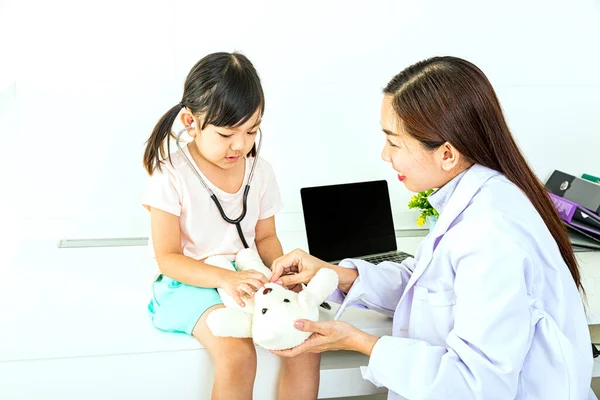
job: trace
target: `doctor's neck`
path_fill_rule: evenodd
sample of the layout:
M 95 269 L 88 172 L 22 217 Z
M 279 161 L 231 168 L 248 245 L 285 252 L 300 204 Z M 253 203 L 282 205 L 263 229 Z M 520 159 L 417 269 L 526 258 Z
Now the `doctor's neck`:
M 473 166 L 472 162 L 467 163 L 466 161 L 465 163 L 455 167 L 447 174 L 443 184 L 438 187 L 437 189 L 444 187 L 444 186 L 469 169 Z

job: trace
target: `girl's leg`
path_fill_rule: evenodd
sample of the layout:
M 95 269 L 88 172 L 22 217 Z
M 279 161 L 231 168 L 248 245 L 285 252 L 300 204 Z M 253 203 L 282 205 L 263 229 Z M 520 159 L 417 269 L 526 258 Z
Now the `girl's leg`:
M 251 339 L 246 339 L 222 337 L 217 337 L 212 334 L 205 321 L 209 313 L 224 305 L 218 305 L 210 308 L 204 313 L 196 325 L 192 334 L 210 353 L 215 365 L 214 379 L 212 395 L 213 400 L 229 399 L 252 400 L 253 388 L 256 372 L 256 353 L 254 345 Z
M 282 358 L 282 362 L 278 392 L 278 400 L 316 400 L 318 395 L 319 382 L 320 376 L 320 354 L 305 353 L 293 358 Z

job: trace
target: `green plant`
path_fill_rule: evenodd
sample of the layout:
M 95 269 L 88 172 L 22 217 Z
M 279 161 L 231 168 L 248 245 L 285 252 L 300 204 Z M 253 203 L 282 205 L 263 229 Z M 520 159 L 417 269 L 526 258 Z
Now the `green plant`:
M 438 211 L 433 208 L 429 202 L 428 197 L 435 190 L 430 189 L 418 193 L 412 197 L 408 204 L 408 209 L 417 209 L 421 210 L 420 216 L 417 220 L 417 225 L 422 226 L 426 220 L 428 216 L 437 216 L 439 215 Z

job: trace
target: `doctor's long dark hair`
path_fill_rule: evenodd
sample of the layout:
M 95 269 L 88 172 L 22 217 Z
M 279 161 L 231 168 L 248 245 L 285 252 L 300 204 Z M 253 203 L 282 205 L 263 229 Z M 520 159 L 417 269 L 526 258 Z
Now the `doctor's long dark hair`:
M 530 168 L 515 141 L 505 121 L 501 107 L 491 83 L 480 69 L 468 61 L 453 57 L 435 57 L 417 63 L 407 68 L 393 78 L 384 89 L 384 94 L 393 96 L 393 106 L 405 131 L 421 142 L 424 147 L 434 150 L 446 142 L 451 143 L 464 156 L 470 161 L 501 172 L 524 192 L 542 218 L 559 247 L 562 257 L 567 265 L 578 289 L 584 293 L 579 270 L 566 230 L 559 217 L 544 186 Z
M 188 74 L 184 84 L 184 91 L 182 100 L 163 115 L 157 123 L 147 141 L 142 164 L 150 175 L 157 169 L 161 170 L 161 165 L 167 157 L 170 160 L 170 140 L 173 136 L 172 127 L 174 122 L 182 108 L 186 107 L 196 116 L 202 115 L 201 131 L 210 124 L 222 127 L 237 127 L 247 122 L 258 109 L 261 117 L 264 111 L 265 101 L 262 86 L 258 75 L 252 63 L 243 54 L 219 52 L 207 55 L 195 64 Z M 257 154 L 255 145 L 248 154 L 253 157 Z M 165 153 L 165 141 L 167 149 Z

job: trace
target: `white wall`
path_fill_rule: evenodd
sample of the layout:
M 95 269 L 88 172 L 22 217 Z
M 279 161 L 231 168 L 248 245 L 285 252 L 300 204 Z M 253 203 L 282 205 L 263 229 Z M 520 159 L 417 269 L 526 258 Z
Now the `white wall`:
M 254 63 L 263 81 L 267 104 L 263 128 L 265 135 L 263 154 L 275 167 L 286 207 L 280 219 L 283 229 L 301 228 L 299 188 L 303 186 L 385 178 L 389 180 L 397 227 L 414 227 L 414 214 L 405 212 L 410 193 L 396 180 L 394 172 L 379 158 L 384 139 L 379 126 L 380 92 L 390 78 L 409 64 L 432 55 L 455 55 L 469 59 L 482 68 L 496 88 L 511 127 L 527 157 L 543 181 L 553 169 L 600 174 L 598 157 L 600 126 L 600 4 L 599 0 L 529 1 L 510 0 L 491 4 L 474 1 L 307 1 L 292 3 L 275 1 L 105 0 L 95 2 L 20 0 L 17 12 L 20 29 L 8 37 L 18 44 L 20 64 L 16 81 L 16 122 L 1 137 L 17 134 L 24 152 L 20 171 L 22 216 L 25 229 L 36 234 L 57 237 L 146 236 L 147 218 L 139 203 L 146 181 L 141 159 L 145 140 L 158 117 L 181 99 L 184 76 L 198 59 L 211 51 L 243 51 Z
M 8 39 L 12 37 L 15 26 L 15 21 L 8 17 L 14 8 L 13 2 L 0 0 L 0 150 L 1 154 L 0 181 L 0 252 L 2 260 L 0 264 L 0 270 L 4 271 L 5 267 L 13 265 L 12 260 L 16 256 L 22 231 L 21 216 L 21 175 L 15 166 L 19 161 L 17 130 L 16 81 L 16 42 Z

